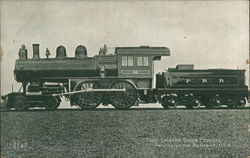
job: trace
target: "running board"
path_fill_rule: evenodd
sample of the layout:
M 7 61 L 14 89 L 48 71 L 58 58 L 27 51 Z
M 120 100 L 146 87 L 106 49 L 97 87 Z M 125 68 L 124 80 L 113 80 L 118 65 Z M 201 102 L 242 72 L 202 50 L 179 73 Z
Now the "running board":
M 54 94 L 51 96 L 58 96 L 69 95 L 78 93 L 87 92 L 124 92 L 127 90 L 124 88 L 122 89 L 89 89 L 85 90 L 77 91 L 68 92 L 59 94 Z

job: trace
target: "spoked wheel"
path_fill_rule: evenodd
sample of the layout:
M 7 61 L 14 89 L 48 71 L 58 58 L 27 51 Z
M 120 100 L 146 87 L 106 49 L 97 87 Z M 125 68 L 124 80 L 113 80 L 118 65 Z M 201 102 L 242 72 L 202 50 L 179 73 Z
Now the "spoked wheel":
M 196 96 L 192 96 L 194 97 L 191 97 L 190 102 L 188 107 L 192 109 L 196 109 L 200 107 L 201 106 L 201 102 L 200 97 Z
M 222 101 L 221 97 L 220 97 L 216 95 L 216 96 L 211 97 L 209 100 L 209 107 L 215 109 L 217 109 L 221 107 L 221 103 Z
M 46 110 L 51 110 L 49 111 L 55 110 L 59 107 L 60 103 L 60 99 L 59 101 L 58 98 L 53 96 L 49 96 L 44 99 L 45 105 Z
M 237 98 L 236 101 L 235 106 L 233 107 L 238 108 L 242 108 L 246 105 L 246 101 L 244 97 L 239 97 L 241 98 Z
M 100 86 L 95 82 L 91 82 L 85 81 L 78 84 L 77 85 L 75 89 L 75 91 L 87 90 L 84 92 L 78 93 L 74 95 L 77 105 L 83 109 L 94 109 L 98 106 L 99 106 L 102 101 L 102 92 L 100 92 L 90 91 L 93 89 L 100 89 Z
M 173 109 L 177 107 L 177 97 L 175 96 L 165 96 L 161 99 L 161 103 L 164 108 L 169 109 Z
M 19 111 L 23 111 L 28 109 L 29 107 L 28 103 L 26 101 L 26 97 L 22 95 L 19 95 L 15 96 L 13 101 L 13 105 L 15 109 L 15 110 Z
M 113 83 L 111 87 L 111 89 L 125 89 L 125 91 L 111 91 L 109 94 L 110 101 L 113 106 L 119 109 L 127 109 L 134 105 L 137 100 L 137 91 L 134 86 L 130 83 L 126 81 L 118 81 L 114 83 Z

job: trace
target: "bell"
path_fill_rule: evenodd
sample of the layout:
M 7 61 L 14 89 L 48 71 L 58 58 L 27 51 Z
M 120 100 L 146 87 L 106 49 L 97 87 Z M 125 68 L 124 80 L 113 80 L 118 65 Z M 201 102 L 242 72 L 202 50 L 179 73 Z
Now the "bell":
M 48 59 L 50 54 L 51 55 L 49 50 L 50 49 L 46 48 L 46 54 L 45 54 Z

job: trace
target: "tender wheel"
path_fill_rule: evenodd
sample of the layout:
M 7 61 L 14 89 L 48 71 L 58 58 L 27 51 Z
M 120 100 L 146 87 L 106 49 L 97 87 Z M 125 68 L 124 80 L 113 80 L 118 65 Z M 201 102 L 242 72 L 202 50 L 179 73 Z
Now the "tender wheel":
M 125 91 L 114 91 L 109 93 L 109 96 L 111 104 L 115 107 L 119 109 L 127 109 L 134 105 L 137 100 L 137 91 L 134 86 L 130 83 L 126 81 L 118 81 L 114 83 L 113 83 L 111 87 L 111 89 L 125 89 Z
M 80 93 L 78 93 L 74 95 L 77 105 L 83 109 L 94 109 L 98 106 L 99 106 L 102 101 L 102 92 L 95 92 L 91 91 L 93 89 L 100 89 L 100 87 L 97 83 L 93 82 L 85 82 L 85 81 L 80 83 L 76 86 L 75 91 L 88 90 L 91 90 L 89 91 Z
M 28 109 L 29 107 L 28 103 L 26 101 L 26 97 L 22 95 L 18 95 L 14 97 L 13 103 L 13 107 L 18 111 L 23 111 Z
M 237 98 L 235 105 L 235 108 L 242 108 L 246 105 L 246 101 L 244 97 L 239 97 L 241 98 Z
M 222 101 L 221 97 L 217 96 L 214 96 L 210 98 L 209 101 L 209 107 L 215 109 L 217 109 L 221 107 L 221 103 Z
M 55 110 L 59 107 L 60 103 L 60 99 L 59 101 L 57 97 L 50 96 L 48 97 L 47 97 L 44 99 L 45 105 L 46 110 L 51 110 L 49 111 L 54 110 Z
M 232 97 L 226 97 L 222 99 L 226 100 L 225 101 L 225 105 L 226 104 L 229 109 L 230 107 L 230 109 L 235 107 L 236 101 L 237 103 L 238 98 Z
M 200 97 L 194 96 L 192 97 L 191 97 L 190 101 L 189 108 L 194 109 L 196 109 L 200 107 L 201 106 L 201 102 Z
M 169 109 L 173 109 L 177 107 L 177 97 L 173 96 L 165 96 L 161 99 L 161 103 L 164 108 Z

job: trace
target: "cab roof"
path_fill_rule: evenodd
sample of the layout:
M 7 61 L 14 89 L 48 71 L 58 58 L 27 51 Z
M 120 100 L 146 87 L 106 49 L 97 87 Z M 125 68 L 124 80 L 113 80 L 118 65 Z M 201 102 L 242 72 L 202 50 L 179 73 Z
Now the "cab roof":
M 157 56 L 170 56 L 170 52 L 169 48 L 165 47 L 153 47 L 145 46 L 141 46 L 139 47 L 116 47 L 115 52 L 115 54 L 122 55 L 140 55 Z

